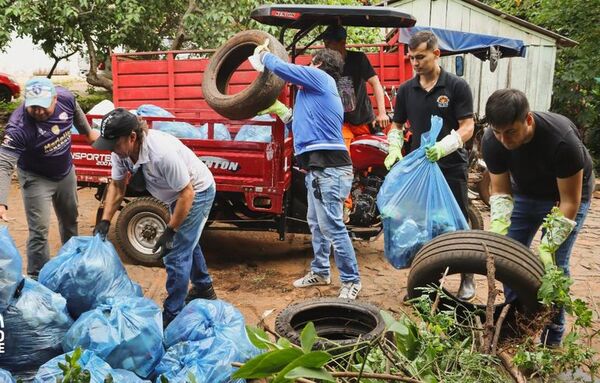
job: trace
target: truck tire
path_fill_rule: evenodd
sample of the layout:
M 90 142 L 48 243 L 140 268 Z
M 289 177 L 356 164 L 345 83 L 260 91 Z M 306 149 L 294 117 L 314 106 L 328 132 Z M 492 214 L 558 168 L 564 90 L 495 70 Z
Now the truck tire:
M 223 116 L 230 119 L 236 120 L 252 118 L 260 111 L 272 105 L 280 94 L 286 82 L 266 69 L 246 88 L 240 92 L 233 94 L 227 94 L 228 84 L 233 74 L 244 61 L 253 54 L 255 47 L 263 43 L 266 39 L 270 39 L 269 50 L 273 53 L 287 62 L 288 56 L 284 47 L 278 40 L 268 33 L 257 30 L 251 30 L 238 33 L 221 46 L 213 55 L 203 76 L 202 89 L 204 98 L 210 107 Z
M 136 262 L 143 265 L 150 266 L 162 266 L 162 253 L 153 254 L 152 250 L 158 238 L 163 232 L 170 218 L 170 214 L 167 206 L 163 203 L 152 197 L 137 198 L 126 204 L 120 213 L 117 220 L 115 229 L 117 242 L 126 255 Z
M 483 217 L 481 213 L 477 207 L 471 204 L 469 204 L 467 208 L 468 210 L 468 219 L 469 227 L 473 230 L 483 230 L 484 228 L 484 224 Z
M 537 298 L 537 294 L 544 272 L 544 268 L 539 258 L 523 245 L 507 237 L 493 233 L 477 230 L 472 231 L 459 231 L 441 235 L 425 245 L 416 255 L 412 263 L 407 282 L 408 298 L 415 298 L 423 294 L 422 288 L 428 286 L 439 286 L 441 278 L 447 266 L 449 268 L 448 275 L 462 273 L 470 273 L 486 275 L 486 256 L 482 243 L 486 244 L 488 251 L 494 255 L 496 272 L 496 280 L 510 287 L 517 294 L 517 299 L 512 305 L 511 315 L 506 318 L 504 335 L 512 337 L 519 336 L 519 328 L 516 322 L 518 317 L 532 319 L 541 308 Z M 466 309 L 472 312 L 485 310 L 484 306 L 458 301 L 451 292 L 444 290 L 449 297 L 444 303 L 453 306 Z M 496 305 L 495 312 L 497 317 L 505 303 Z M 515 311 L 521 315 L 515 315 Z
M 9 88 L 3 85 L 0 85 L 0 102 L 10 103 L 8 102 L 10 102 L 12 98 L 12 94 Z
M 285 308 L 277 317 L 275 323 L 275 331 L 280 336 L 286 338 L 296 345 L 300 345 L 300 335 L 305 325 L 309 322 L 314 323 L 318 338 L 314 345 L 314 349 L 325 350 L 336 347 L 336 352 L 344 351 L 344 346 L 352 347 L 358 340 L 369 341 L 379 336 L 384 332 L 385 324 L 378 308 L 371 304 L 359 301 L 335 298 L 317 298 L 295 303 Z

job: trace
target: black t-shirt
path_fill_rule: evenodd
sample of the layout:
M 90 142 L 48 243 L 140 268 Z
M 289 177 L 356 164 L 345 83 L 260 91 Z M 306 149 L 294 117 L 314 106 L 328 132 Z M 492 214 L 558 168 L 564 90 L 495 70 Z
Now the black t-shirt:
M 473 117 L 473 97 L 469 86 L 466 81 L 442 69 L 436 85 L 428 92 L 421 87 L 418 75 L 401 85 L 397 93 L 393 121 L 399 124 L 409 121 L 410 129 L 413 134 L 411 144 L 410 151 L 417 149 L 421 142 L 421 135 L 431 129 L 431 116 L 436 115 L 443 118 L 443 128 L 437 139 L 439 141 L 453 130 L 458 130 L 460 120 Z M 438 163 L 443 170 L 448 170 L 459 167 L 467 167 L 467 153 L 465 149 L 460 149 L 455 152 L 439 160 Z
M 306 170 L 313 169 L 320 169 L 352 165 L 351 159 L 347 150 L 317 150 L 313 151 L 305 152 L 295 157 L 299 167 Z
M 594 177 L 592 167 L 592 161 L 589 153 L 583 144 L 575 125 L 567 118 L 558 114 L 546 112 L 533 112 L 535 127 L 534 135 L 531 141 L 514 150 L 508 150 L 497 140 L 490 128 L 486 129 L 482 143 L 483 157 L 490 172 L 496 175 L 510 171 L 512 187 L 514 193 L 544 200 L 560 201 L 560 197 L 556 178 L 568 178 L 583 169 L 582 201 L 589 201 L 594 185 Z
M 342 76 L 338 81 L 338 88 L 344 108 L 344 121 L 354 125 L 358 125 L 370 123 L 375 120 L 375 116 L 371 102 L 367 94 L 366 83 L 368 79 L 376 75 L 375 71 L 364 53 L 352 51 L 347 51 Z

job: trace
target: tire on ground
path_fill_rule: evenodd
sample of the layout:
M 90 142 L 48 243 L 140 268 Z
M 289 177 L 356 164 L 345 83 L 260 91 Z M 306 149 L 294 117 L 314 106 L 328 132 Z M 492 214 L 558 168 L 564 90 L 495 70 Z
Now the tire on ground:
M 380 309 L 371 304 L 359 301 L 335 298 L 319 298 L 295 303 L 285 308 L 277 317 L 275 323 L 275 330 L 278 335 L 286 338 L 296 345 L 300 345 L 300 335 L 305 325 L 309 322 L 314 323 L 318 338 L 313 348 L 323 350 L 340 347 L 342 351 L 344 346 L 353 346 L 358 340 L 369 341 L 382 334 L 385 328 L 385 324 L 380 314 Z
M 467 208 L 468 210 L 468 221 L 469 225 L 472 230 L 483 230 L 484 228 L 484 224 L 483 217 L 479 209 L 475 206 L 471 204 L 469 204 Z
M 153 255 L 152 249 L 158 238 L 163 232 L 170 217 L 168 208 L 165 204 L 154 198 L 150 197 L 145 197 L 141 198 L 137 198 L 126 204 L 118 216 L 115 229 L 117 242 L 125 254 L 137 263 L 148 266 L 162 266 L 162 252 Z
M 268 33 L 257 30 L 250 30 L 238 33 L 219 48 L 213 55 L 203 76 L 202 90 L 204 98 L 211 108 L 223 116 L 235 120 L 252 118 L 261 110 L 265 109 L 273 104 L 281 92 L 285 84 L 283 80 L 268 70 L 261 73 L 246 89 L 234 94 L 227 94 L 228 84 L 232 76 L 239 66 L 251 56 L 256 46 L 263 44 L 266 39 L 270 40 L 268 48 L 274 54 L 286 61 L 289 59 L 284 46 L 278 40 Z
M 9 88 L 3 85 L 0 85 L 0 102 L 6 102 L 6 103 L 10 102 L 12 98 L 12 94 Z
M 448 274 L 471 273 L 486 275 L 486 264 L 487 258 L 482 243 L 485 243 L 489 252 L 494 255 L 495 265 L 495 278 L 512 289 L 517 294 L 517 299 L 512 305 L 511 313 L 505 321 L 505 328 L 509 328 L 511 332 L 505 331 L 503 335 L 512 337 L 520 335 L 516 323 L 517 319 L 533 319 L 541 307 L 537 298 L 537 294 L 544 271 L 541 261 L 526 247 L 514 240 L 497 234 L 478 230 L 471 231 L 459 231 L 441 235 L 427 244 L 418 252 L 413 260 L 407 283 L 408 297 L 415 298 L 423 294 L 422 288 L 428 286 L 439 286 L 443 274 L 448 266 Z M 473 311 L 486 308 L 471 303 L 459 302 L 452 298 L 443 303 Z M 500 304 L 495 307 L 495 315 L 498 316 L 504 304 Z M 445 291 L 452 297 L 452 293 Z

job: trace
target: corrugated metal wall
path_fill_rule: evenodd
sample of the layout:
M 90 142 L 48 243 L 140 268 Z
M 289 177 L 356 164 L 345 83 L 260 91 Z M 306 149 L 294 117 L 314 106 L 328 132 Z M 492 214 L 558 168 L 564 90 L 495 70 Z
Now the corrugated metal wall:
M 553 39 L 506 20 L 459 0 L 406 0 L 389 5 L 415 16 L 418 25 L 436 27 L 467 32 L 495 35 L 523 40 L 527 46 L 527 58 L 517 58 L 501 59 L 495 72 L 489 72 L 489 62 L 483 62 L 471 55 L 464 55 L 464 78 L 471 86 L 474 98 L 474 109 L 483 115 L 486 101 L 490 94 L 495 90 L 508 87 L 520 89 L 526 93 L 533 110 L 544 111 L 548 110 L 550 105 L 556 55 L 556 43 Z M 441 65 L 450 72 L 455 72 L 454 56 L 441 59 Z

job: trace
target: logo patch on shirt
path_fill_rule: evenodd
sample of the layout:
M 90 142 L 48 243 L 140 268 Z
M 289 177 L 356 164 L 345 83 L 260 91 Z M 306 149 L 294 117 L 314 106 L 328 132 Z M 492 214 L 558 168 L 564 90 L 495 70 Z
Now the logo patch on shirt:
M 446 95 L 442 95 L 437 98 L 437 103 L 439 108 L 446 108 L 449 106 L 449 102 L 450 100 Z
M 58 125 L 53 125 L 51 129 L 52 133 L 56 134 L 54 135 L 59 135 L 60 131 L 60 127 L 59 129 Z
M 68 115 L 67 113 L 63 111 L 64 112 L 60 113 L 59 118 L 60 120 L 65 121 L 68 119 Z

